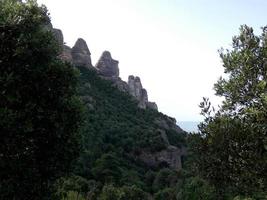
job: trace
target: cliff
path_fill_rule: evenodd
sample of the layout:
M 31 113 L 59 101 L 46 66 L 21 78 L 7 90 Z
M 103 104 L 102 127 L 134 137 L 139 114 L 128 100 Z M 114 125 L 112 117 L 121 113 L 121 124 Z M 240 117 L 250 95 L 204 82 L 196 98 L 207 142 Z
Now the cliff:
M 143 88 L 140 78 L 137 76 L 130 75 L 127 82 L 123 81 L 119 76 L 119 61 L 113 59 L 109 51 L 104 51 L 95 66 L 92 65 L 91 58 L 91 54 L 85 40 L 81 38 L 78 39 L 75 44 L 72 48 L 64 44 L 64 40 L 62 32 L 60 29 L 52 29 L 62 51 L 60 58 L 66 61 L 71 63 L 76 66 L 82 66 L 90 69 L 94 69 L 98 71 L 99 75 L 105 79 L 111 80 L 116 87 L 122 91 L 129 93 L 134 98 L 139 102 L 138 107 L 144 109 L 148 108 L 158 110 L 156 103 L 148 101 L 148 97 L 146 89 Z
M 136 102 L 138 107 L 144 110 L 149 109 L 154 110 L 154 114 L 151 113 L 152 117 L 149 124 L 144 125 L 145 128 L 147 125 L 152 133 L 143 133 L 142 137 L 136 140 L 141 142 L 146 137 L 151 138 L 150 141 L 154 141 L 153 144 L 139 148 L 138 152 L 132 151 L 130 153 L 133 158 L 138 160 L 148 166 L 153 168 L 162 166 L 163 165 L 178 170 L 182 169 L 182 158 L 185 154 L 183 143 L 184 142 L 183 137 L 184 131 L 176 125 L 176 120 L 158 112 L 156 103 L 149 101 L 146 89 L 142 85 L 140 78 L 137 76 L 130 75 L 127 82 L 122 80 L 119 75 L 119 61 L 113 59 L 109 51 L 104 51 L 95 66 L 92 65 L 91 58 L 91 54 L 85 40 L 79 38 L 72 48 L 65 45 L 62 32 L 58 29 L 52 29 L 53 32 L 59 44 L 61 51 L 60 58 L 65 61 L 71 63 L 82 71 L 86 70 L 90 70 L 104 81 L 108 81 L 109 86 L 115 86 L 118 90 L 131 96 L 132 100 Z M 92 91 L 92 88 L 97 88 L 95 84 L 102 81 L 94 77 L 94 81 L 89 78 L 86 79 L 83 88 L 84 91 L 81 97 L 89 111 L 107 112 L 108 107 L 103 108 L 106 110 L 98 111 L 103 105 L 109 106 L 109 101 L 113 101 L 117 98 L 122 98 L 122 94 L 120 94 L 116 97 L 111 97 L 101 93 L 102 87 Z M 115 115 L 124 115 L 129 111 L 123 111 L 126 113 L 119 111 L 121 105 L 119 103 L 111 106 L 118 106 L 111 112 Z M 84 95 L 84 94 L 91 90 L 91 94 Z M 125 100 L 124 104 L 128 104 L 129 100 Z M 103 99 L 98 99 L 98 96 L 103 96 Z M 134 126 L 138 127 L 140 126 L 140 122 Z M 100 121 L 106 121 L 105 117 Z M 126 133 L 131 130 L 125 129 Z M 93 95 L 99 93 L 97 97 Z M 143 117 L 139 116 L 138 120 Z M 93 77 L 92 73 L 89 77 Z M 103 85 L 107 83 L 99 83 Z M 129 112 L 129 116 L 133 115 Z M 175 142 L 172 138 L 176 138 Z M 146 144 L 151 143 L 147 141 Z M 113 92 L 117 93 L 114 89 Z

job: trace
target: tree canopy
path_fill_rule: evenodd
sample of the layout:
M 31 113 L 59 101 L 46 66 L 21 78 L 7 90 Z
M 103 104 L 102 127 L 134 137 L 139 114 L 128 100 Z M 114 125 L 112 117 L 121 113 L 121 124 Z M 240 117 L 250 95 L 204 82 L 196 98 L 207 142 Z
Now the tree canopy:
M 202 176 L 216 186 L 217 194 L 221 194 L 221 198 L 227 194 L 252 196 L 258 198 L 266 192 L 267 184 L 267 122 L 267 83 L 267 31 L 266 27 L 262 28 L 262 34 L 259 36 L 255 35 L 252 28 L 245 25 L 242 25 L 238 36 L 233 37 L 232 49 L 228 50 L 221 49 L 220 54 L 226 76 L 218 80 L 214 87 L 217 95 L 224 97 L 224 101 L 218 111 L 212 111 L 211 103 L 205 97 L 200 106 L 202 109 L 202 113 L 205 117 L 204 121 L 200 126 L 200 137 L 193 147 L 193 152 L 198 155 L 196 159 L 198 171 Z
M 39 7 L 36 1 L 27 1 L 23 3 L 19 1 L 11 0 L 3 0 L 0 4 L 0 125 L 1 142 L 0 149 L 0 199 L 45 199 L 55 179 L 68 171 L 72 160 L 76 157 L 79 150 L 78 136 L 81 119 L 81 105 L 76 91 L 77 85 L 77 74 L 73 67 L 68 64 L 64 63 L 57 58 L 59 51 L 58 45 L 52 33 L 48 27 L 50 26 L 50 20 L 46 8 L 43 6 Z

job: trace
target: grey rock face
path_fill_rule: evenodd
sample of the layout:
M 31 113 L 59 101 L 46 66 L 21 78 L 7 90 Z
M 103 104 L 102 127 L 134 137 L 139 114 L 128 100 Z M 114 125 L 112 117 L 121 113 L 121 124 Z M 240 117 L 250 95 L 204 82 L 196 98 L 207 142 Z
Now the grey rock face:
M 72 60 L 71 49 L 69 46 L 63 45 L 63 51 L 60 56 L 61 59 L 70 63 L 72 63 L 73 59 Z
M 127 83 L 125 81 L 121 80 L 120 76 L 119 78 L 117 78 L 114 85 L 121 91 L 126 92 L 130 91 L 129 90 L 129 87 Z
M 146 104 L 148 101 L 147 91 L 143 88 L 139 77 L 135 77 L 131 75 L 131 76 L 128 77 L 128 79 L 129 93 L 138 100 L 139 104 L 138 105 L 139 107 L 144 109 L 146 108 Z
M 169 146 L 170 145 L 168 137 L 165 131 L 160 129 L 158 130 L 162 139 L 167 146 Z
M 110 52 L 106 51 L 104 51 L 101 56 L 95 67 L 97 68 L 99 72 L 102 76 L 107 77 L 118 78 L 119 76 L 119 70 L 118 66 L 119 62 L 118 61 L 113 59 L 111 56 Z
M 57 41 L 62 52 L 63 49 L 64 41 L 64 40 L 62 31 L 59 29 L 52 28 L 52 33 L 54 34 L 55 38 Z
M 144 109 L 148 107 L 149 108 L 157 110 L 157 106 L 156 103 L 150 102 L 148 101 L 148 97 L 147 92 L 142 86 L 142 84 L 140 78 L 138 76 L 134 77 L 133 75 L 130 75 L 128 78 L 129 93 L 138 100 L 139 104 L 138 105 L 139 107 Z
M 84 39 L 79 38 L 76 42 L 74 46 L 71 50 L 72 61 L 75 66 L 83 66 L 88 68 L 92 68 L 91 59 L 91 54 L 86 43 Z
M 72 61 L 71 48 L 65 45 L 64 44 L 64 39 L 62 31 L 59 29 L 52 28 L 52 24 L 51 27 L 51 29 L 53 34 L 54 34 L 56 40 L 57 40 L 60 50 L 61 54 L 60 52 L 59 58 L 63 60 L 64 61 L 66 61 L 72 63 Z
M 150 167 L 157 167 L 163 165 L 167 166 L 178 171 L 182 169 L 181 154 L 181 149 L 178 148 L 170 145 L 165 149 L 159 152 L 153 153 L 147 152 L 143 152 L 140 154 L 138 158 L 143 162 Z
M 157 104 L 154 102 L 147 102 L 147 107 L 151 109 L 158 110 Z
M 138 106 L 143 109 L 146 109 L 148 101 L 147 91 L 144 89 L 141 90 L 140 98 Z
M 182 133 L 185 131 L 183 130 L 176 124 L 176 120 L 174 118 L 168 117 L 164 119 L 159 119 L 155 120 L 155 123 L 161 128 L 168 130 L 173 130 L 177 132 L 178 133 Z

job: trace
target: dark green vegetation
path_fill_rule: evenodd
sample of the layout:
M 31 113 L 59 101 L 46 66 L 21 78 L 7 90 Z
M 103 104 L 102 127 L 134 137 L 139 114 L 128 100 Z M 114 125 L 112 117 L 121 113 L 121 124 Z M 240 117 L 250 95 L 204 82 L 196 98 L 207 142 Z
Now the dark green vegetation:
M 73 173 L 76 178 L 84 180 L 87 184 L 84 194 L 88 194 L 89 190 L 93 199 L 124 199 L 128 198 L 137 199 L 147 199 L 151 194 L 156 193 L 167 187 L 176 185 L 179 175 L 177 171 L 165 168 L 168 166 L 149 167 L 138 158 L 140 154 L 145 151 L 151 153 L 166 149 L 166 145 L 159 133 L 159 127 L 155 121 L 168 118 L 168 117 L 152 109 L 139 109 L 135 100 L 126 93 L 120 91 L 116 88 L 112 86 L 112 82 L 100 78 L 95 71 L 80 66 L 80 94 L 85 104 L 85 124 L 82 131 L 82 138 L 83 150 L 76 164 L 75 164 Z M 86 195 L 82 195 L 81 188 L 69 187 L 69 190 L 64 186 L 70 182 L 74 183 L 76 179 L 68 178 L 61 179 L 59 195 L 63 196 L 65 195 L 70 197 L 73 193 L 80 195 L 81 199 L 86 197 Z M 179 134 L 170 130 L 166 130 L 167 134 L 172 141 L 173 145 L 179 147 L 185 144 L 185 136 L 183 132 Z
M 267 29 L 263 27 L 261 36 L 255 36 L 252 28 L 245 26 L 241 26 L 240 31 L 240 35 L 234 37 L 231 50 L 221 50 L 220 54 L 227 78 L 220 78 L 215 85 L 216 95 L 224 97 L 222 105 L 218 111 L 212 111 L 210 102 L 206 99 L 201 103 L 202 113 L 205 117 L 205 121 L 200 124 L 200 133 L 197 135 L 192 135 L 190 139 L 194 161 L 191 165 L 192 170 L 195 175 L 199 175 L 211 185 L 215 188 L 216 199 L 230 199 L 235 196 L 246 197 L 250 197 L 253 199 L 267 199 L 267 112 Z
M 171 123 L 169 118 L 161 113 L 150 109 L 138 109 L 136 100 L 112 86 L 112 83 L 99 77 L 96 71 L 64 63 L 57 58 L 60 50 L 49 28 L 49 19 L 45 7 L 38 7 L 35 1 L 24 3 L 13 0 L 5 0 L 0 3 L 0 132 L 1 136 L 0 157 L 0 199 L 26 200 L 30 199 L 89 200 L 144 200 L 148 199 L 163 200 L 208 200 L 223 199 L 230 200 L 253 199 L 258 200 L 267 199 L 266 189 L 267 175 L 267 121 L 267 64 L 267 33 L 265 27 L 261 36 L 254 35 L 253 30 L 245 25 L 241 27 L 240 35 L 233 38 L 233 49 L 221 52 L 221 56 L 227 76 L 226 80 L 221 78 L 215 86 L 216 94 L 225 98 L 223 104 L 218 111 L 212 112 L 211 103 L 206 99 L 200 104 L 205 120 L 200 125 L 200 133 L 188 135 L 161 126 L 159 122 Z M 189 151 L 184 169 L 179 171 L 170 168 L 167 163 L 149 167 L 140 157 L 143 153 L 151 155 L 166 149 L 168 145 L 161 133 L 163 130 L 171 145 L 181 147 L 188 143 Z
M 156 121 L 161 120 L 171 120 L 166 116 L 150 109 L 144 110 L 137 108 L 137 102 L 128 95 L 113 87 L 111 82 L 102 79 L 93 71 L 83 68 L 75 69 L 70 64 L 64 63 L 58 59 L 60 50 L 50 30 L 50 21 L 45 7 L 38 7 L 35 1 L 31 1 L 24 3 L 18 1 L 6 0 L 0 3 L 0 48 L 1 54 L 0 62 L 1 66 L 0 77 L 0 125 L 1 140 L 0 155 L 0 199 L 60 199 L 64 198 L 119 199 L 145 199 L 167 187 L 174 186 L 178 176 L 177 171 L 163 168 L 168 167 L 166 163 L 162 166 L 149 167 L 137 157 L 143 152 L 151 153 L 166 149 L 166 143 L 161 136 Z M 176 134 L 171 130 L 166 130 L 166 135 L 172 139 L 171 144 L 178 147 L 185 144 L 185 133 Z
M 32 2 L 26 4 L 15 1 L 0 1 L 0 138 L 1 142 L 0 149 L 0 199 L 46 199 L 52 189 L 51 185 L 54 180 L 68 172 L 72 160 L 77 157 L 79 150 L 79 126 L 81 119 L 81 102 L 78 98 L 77 93 L 77 71 L 71 66 L 60 61 L 57 57 L 59 50 L 51 32 L 46 30 L 45 25 L 49 24 L 46 8 L 38 7 L 36 3 Z

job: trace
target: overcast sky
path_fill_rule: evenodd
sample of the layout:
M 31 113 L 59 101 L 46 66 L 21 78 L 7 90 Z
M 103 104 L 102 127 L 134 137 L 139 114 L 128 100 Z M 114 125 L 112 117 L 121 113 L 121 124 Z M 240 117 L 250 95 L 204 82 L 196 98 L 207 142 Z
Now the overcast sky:
M 111 52 L 113 58 L 119 61 L 120 75 L 122 79 L 127 81 L 129 75 L 140 76 L 143 86 L 147 89 L 149 100 L 157 103 L 160 111 L 173 117 L 180 121 L 193 121 L 202 119 L 199 114 L 200 110 L 198 106 L 203 96 L 210 98 L 214 104 L 219 104 L 219 99 L 214 97 L 213 85 L 223 72 L 222 64 L 217 51 L 220 47 L 230 48 L 232 36 L 237 35 L 241 24 L 246 24 L 253 27 L 256 33 L 260 33 L 260 27 L 267 25 L 267 0 L 261 0 L 135 0 L 37 0 L 41 4 L 45 4 L 50 12 L 53 26 L 62 30 L 66 44 L 72 47 L 78 37 L 85 39 L 91 52 L 93 64 L 95 64 L 103 51 L 107 50 Z

